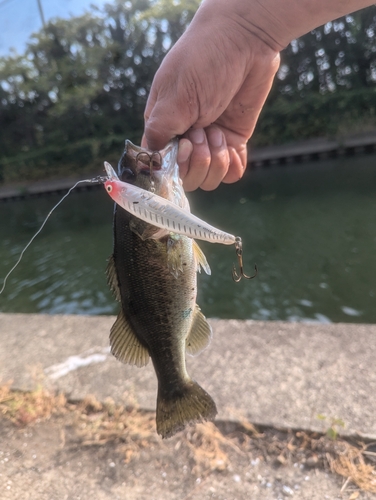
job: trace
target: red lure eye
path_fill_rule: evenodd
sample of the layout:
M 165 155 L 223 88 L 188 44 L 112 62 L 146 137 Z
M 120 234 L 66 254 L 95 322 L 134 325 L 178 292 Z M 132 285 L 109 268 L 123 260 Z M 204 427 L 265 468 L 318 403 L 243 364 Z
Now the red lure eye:
M 110 193 L 111 193 L 113 188 L 112 189 L 112 185 L 108 184 L 106 187 L 107 192 Z

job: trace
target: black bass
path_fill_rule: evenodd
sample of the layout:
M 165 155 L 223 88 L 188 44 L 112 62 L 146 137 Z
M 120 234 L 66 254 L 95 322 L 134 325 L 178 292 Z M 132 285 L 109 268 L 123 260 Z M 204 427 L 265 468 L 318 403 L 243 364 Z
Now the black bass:
M 110 337 L 111 352 L 122 362 L 142 366 L 146 365 L 151 357 L 158 380 L 157 408 L 156 413 L 157 432 L 164 438 L 171 436 L 190 423 L 213 419 L 217 412 L 215 402 L 187 373 L 184 353 L 197 354 L 209 344 L 211 337 L 211 329 L 196 303 L 197 284 L 196 273 L 200 266 L 207 272 L 211 272 L 206 259 L 192 238 L 162 229 L 144 221 L 115 204 L 114 225 L 114 250 L 107 269 L 108 282 L 121 304 L 121 310 L 111 330 Z M 119 180 L 157 194 L 189 212 L 189 205 L 180 182 L 176 160 L 178 144 L 175 140 L 157 154 L 133 145 L 130 141 L 126 141 L 126 147 L 118 165 Z

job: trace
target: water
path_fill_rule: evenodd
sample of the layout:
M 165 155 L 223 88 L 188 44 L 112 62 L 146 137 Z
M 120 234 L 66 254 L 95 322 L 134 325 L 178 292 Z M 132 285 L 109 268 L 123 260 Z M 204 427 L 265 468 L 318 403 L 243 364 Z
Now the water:
M 256 262 L 259 269 L 258 277 L 251 281 L 243 280 L 237 284 L 231 280 L 231 266 L 236 260 L 234 247 L 200 242 L 212 269 L 212 276 L 200 275 L 198 302 L 207 317 L 301 321 L 376 323 L 376 156 L 354 158 L 251 171 L 244 180 L 234 185 L 224 185 L 214 192 L 206 193 L 199 191 L 190 194 L 192 212 L 215 225 L 244 239 L 244 271 L 250 275 Z M 4 312 L 33 312 L 87 314 L 116 314 L 118 305 L 107 288 L 104 270 L 112 245 L 112 203 L 104 190 L 73 194 L 56 210 L 42 232 L 27 251 L 21 264 L 10 278 L 0 301 L 0 310 Z M 60 196 L 49 197 L 1 204 L 0 251 L 0 277 L 4 276 Z

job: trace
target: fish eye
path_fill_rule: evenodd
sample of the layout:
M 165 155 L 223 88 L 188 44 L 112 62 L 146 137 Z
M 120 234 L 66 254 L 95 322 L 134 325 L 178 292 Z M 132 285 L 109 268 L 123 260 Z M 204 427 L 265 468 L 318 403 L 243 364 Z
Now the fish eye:
M 107 185 L 106 188 L 107 192 L 110 193 L 112 192 L 112 186 L 111 185 Z

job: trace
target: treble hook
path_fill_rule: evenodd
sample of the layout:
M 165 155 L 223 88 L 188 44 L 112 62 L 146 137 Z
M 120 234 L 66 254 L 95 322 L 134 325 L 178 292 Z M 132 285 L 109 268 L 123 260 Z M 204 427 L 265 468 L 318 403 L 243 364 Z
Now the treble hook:
M 136 162 L 138 161 L 140 156 L 145 155 L 148 157 L 149 163 L 150 174 L 151 184 L 150 190 L 153 194 L 155 190 L 155 186 L 153 174 L 153 168 L 159 170 L 161 167 L 162 162 L 162 158 L 161 154 L 157 151 L 155 151 L 150 154 L 146 152 L 142 151 L 136 155 Z M 158 156 L 159 160 L 157 164 L 159 168 L 154 168 L 154 165 L 155 157 Z
M 243 263 L 242 252 L 243 254 L 242 245 L 242 241 L 240 237 L 236 237 L 235 242 L 235 248 L 240 270 L 240 274 L 238 274 L 236 270 L 235 265 L 233 265 L 232 276 L 232 277 L 235 282 L 239 282 L 242 278 L 243 277 L 246 279 L 252 279 L 256 277 L 258 272 L 256 264 L 255 267 L 255 274 L 251 276 L 249 276 L 244 273 L 243 267 Z

